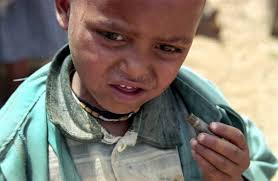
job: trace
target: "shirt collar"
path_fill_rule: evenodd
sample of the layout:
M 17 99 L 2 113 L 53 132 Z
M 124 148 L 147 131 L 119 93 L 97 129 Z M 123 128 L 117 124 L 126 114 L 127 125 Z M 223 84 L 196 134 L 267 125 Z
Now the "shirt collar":
M 72 65 L 69 47 L 65 46 L 64 48 L 59 51 L 53 59 L 50 69 L 48 77 L 46 95 L 46 103 L 47 115 L 50 121 L 60 128 L 63 133 L 68 136 L 75 140 L 88 141 L 96 141 L 102 138 L 101 130 L 100 127 L 94 119 L 90 115 L 83 111 L 80 107 L 75 101 L 71 94 L 70 75 L 70 71 L 73 65 Z

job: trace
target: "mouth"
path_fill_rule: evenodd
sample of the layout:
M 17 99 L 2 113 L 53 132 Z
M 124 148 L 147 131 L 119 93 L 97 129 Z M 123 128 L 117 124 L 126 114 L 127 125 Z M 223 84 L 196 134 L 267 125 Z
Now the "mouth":
M 118 91 L 120 93 L 127 95 L 134 96 L 138 95 L 143 92 L 143 89 L 136 87 L 134 87 L 126 85 L 121 84 L 119 85 L 111 85 L 113 88 L 114 89 Z
M 122 104 L 132 106 L 136 105 L 142 102 L 146 99 L 147 94 L 150 90 L 146 84 L 135 82 L 124 80 L 118 80 L 120 81 L 115 81 L 108 83 L 111 89 L 110 88 L 114 100 L 119 103 Z

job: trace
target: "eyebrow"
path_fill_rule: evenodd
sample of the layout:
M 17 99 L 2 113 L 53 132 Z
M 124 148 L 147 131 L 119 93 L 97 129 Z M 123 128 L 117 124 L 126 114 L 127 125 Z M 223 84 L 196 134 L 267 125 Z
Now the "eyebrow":
M 93 23 L 88 22 L 89 27 L 96 28 L 96 26 L 100 26 L 102 28 L 110 30 L 117 32 L 123 32 L 137 37 L 140 36 L 138 32 L 127 24 L 123 22 L 118 20 L 104 19 L 100 19 Z M 177 43 L 185 45 L 191 44 L 193 40 L 184 36 L 170 36 L 168 37 L 156 37 L 154 38 L 156 41 L 168 43 L 173 43 L 173 44 Z M 97 25 L 94 25 L 95 24 Z
M 129 27 L 131 26 L 123 22 L 116 20 L 106 19 L 104 20 L 99 20 L 94 23 L 95 24 L 98 26 L 100 26 L 102 28 L 112 30 L 118 32 L 124 32 L 132 35 L 137 36 L 140 34 L 132 29 L 134 28 Z M 89 25 L 91 27 L 95 27 L 95 25 L 91 24 L 90 22 Z
M 192 39 L 182 36 L 172 36 L 174 37 L 162 38 L 157 38 L 158 41 L 170 43 L 180 43 L 185 45 L 188 44 L 192 43 Z

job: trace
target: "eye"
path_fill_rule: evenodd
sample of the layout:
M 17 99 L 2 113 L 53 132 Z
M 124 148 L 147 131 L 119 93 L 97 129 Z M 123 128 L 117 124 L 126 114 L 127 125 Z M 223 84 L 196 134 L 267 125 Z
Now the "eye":
M 114 32 L 102 31 L 97 31 L 97 33 L 107 39 L 115 41 L 124 41 L 125 39 L 125 37 L 119 34 Z
M 159 44 L 154 47 L 166 53 L 182 53 L 182 49 L 180 48 L 175 47 L 175 46 L 164 44 Z

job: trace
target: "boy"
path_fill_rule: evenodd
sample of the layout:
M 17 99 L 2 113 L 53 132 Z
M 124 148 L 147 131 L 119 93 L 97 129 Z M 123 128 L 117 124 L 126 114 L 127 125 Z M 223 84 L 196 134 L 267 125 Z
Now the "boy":
M 0 156 L 0 180 L 121 180 L 234 180 L 267 180 L 272 176 L 277 168 L 277 160 L 265 146 L 256 128 L 248 121 L 243 122 L 241 118 L 229 108 L 218 91 L 205 81 L 184 67 L 179 71 L 191 45 L 205 1 L 201 0 L 73 0 L 56 0 L 57 19 L 62 28 L 68 31 L 69 44 L 59 51 L 51 64 L 45 66 L 25 81 L 0 112 L 1 119 Z M 198 134 L 184 119 L 192 112 L 210 124 L 209 129 L 214 135 L 202 133 Z

